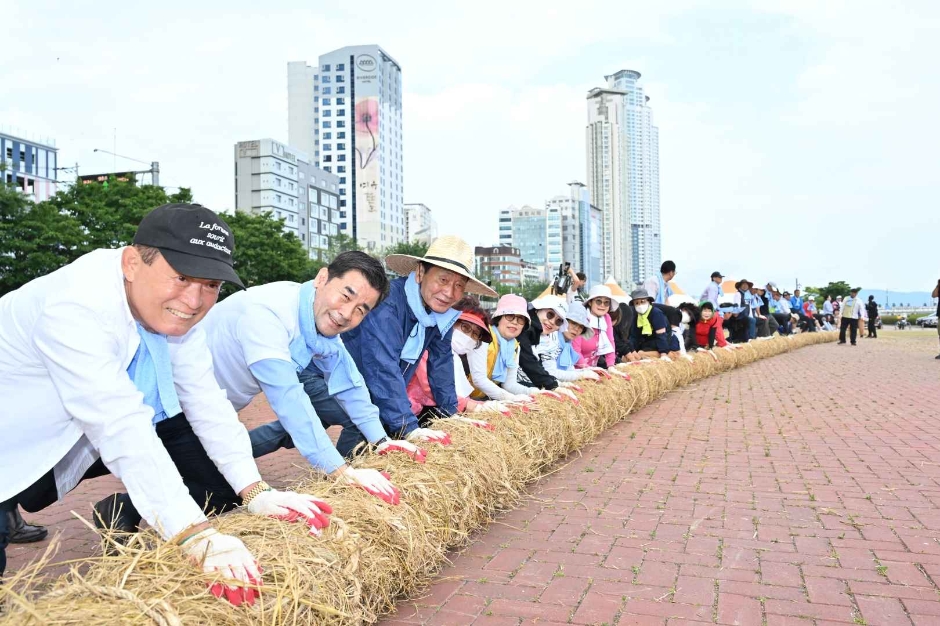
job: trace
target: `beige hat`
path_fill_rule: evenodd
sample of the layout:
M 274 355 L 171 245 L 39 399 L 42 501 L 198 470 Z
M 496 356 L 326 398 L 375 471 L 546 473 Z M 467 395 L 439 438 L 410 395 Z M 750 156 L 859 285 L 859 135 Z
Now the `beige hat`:
M 388 269 L 402 276 L 406 276 L 416 269 L 418 265 L 422 261 L 456 273 L 469 279 L 466 288 L 466 292 L 474 294 L 496 297 L 497 293 L 472 275 L 471 269 L 474 265 L 474 259 L 473 248 L 458 236 L 442 236 L 432 242 L 423 258 L 410 255 L 398 254 L 390 255 L 384 260 Z

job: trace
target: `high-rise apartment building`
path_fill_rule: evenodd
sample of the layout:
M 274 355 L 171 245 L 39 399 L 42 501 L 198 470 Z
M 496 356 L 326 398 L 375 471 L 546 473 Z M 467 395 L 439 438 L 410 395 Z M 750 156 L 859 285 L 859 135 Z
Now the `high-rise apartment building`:
M 57 192 L 57 150 L 54 140 L 46 138 L 40 139 L 27 138 L 24 133 L 17 132 L 16 134 L 0 131 L 0 160 L 5 166 L 0 173 L 0 181 L 14 185 L 35 202 L 42 202 Z
M 284 230 L 295 234 L 308 250 L 312 258 L 317 258 L 319 253 L 328 249 L 330 237 L 339 233 L 339 186 L 338 177 L 309 163 L 305 154 L 289 146 L 267 138 L 258 140 L 238 142 L 235 146 L 235 210 L 258 214 L 270 211 L 275 218 L 284 220 Z
M 511 206 L 499 212 L 499 245 L 519 248 L 522 259 L 538 268 L 539 280 L 546 280 L 549 273 L 548 267 L 549 259 L 549 217 L 546 210 L 525 205 L 520 208 Z M 559 258 L 561 253 L 560 244 L 561 240 L 560 219 L 558 215 L 553 214 L 553 235 L 557 235 L 552 240 L 557 247 L 552 249 L 552 260 Z
M 429 244 L 438 236 L 437 224 L 432 215 L 430 208 L 421 203 L 412 203 L 404 205 L 406 221 L 406 242 L 413 243 L 421 242 Z
M 602 211 L 604 223 L 603 270 L 605 275 L 612 275 L 621 286 L 628 288 L 658 271 L 661 260 L 661 234 L 659 194 L 658 130 L 654 125 L 649 100 L 638 83 L 641 74 L 632 70 L 622 70 L 606 77 L 607 87 L 591 89 L 587 97 L 588 121 L 586 133 L 587 181 L 591 202 Z
M 397 62 L 377 45 L 345 47 L 320 56 L 318 68 L 310 68 L 303 62 L 288 65 L 289 136 L 301 145 L 312 145 L 311 157 L 314 164 L 340 177 L 340 227 L 342 232 L 354 238 L 367 250 L 379 250 L 406 240 L 406 222 L 403 204 L 401 69 Z M 311 128 L 305 126 L 312 119 Z
M 603 282 L 605 278 L 602 273 L 602 239 L 603 225 L 601 211 L 590 203 L 590 197 L 585 185 L 579 182 L 570 182 L 568 196 L 560 195 L 546 201 L 546 210 L 549 216 L 556 212 L 561 218 L 561 250 L 560 257 L 562 261 L 571 263 L 574 270 L 585 273 L 588 286 Z M 549 271 L 557 272 L 558 263 L 549 264 Z

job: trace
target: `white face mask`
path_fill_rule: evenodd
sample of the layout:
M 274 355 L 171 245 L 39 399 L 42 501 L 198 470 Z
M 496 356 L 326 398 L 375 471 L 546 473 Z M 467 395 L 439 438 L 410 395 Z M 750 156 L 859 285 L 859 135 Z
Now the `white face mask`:
M 689 313 L 686 311 L 682 311 L 682 323 L 687 325 L 690 323 L 691 319 Z
M 459 355 L 465 355 L 477 348 L 477 341 L 475 340 L 458 329 L 454 329 L 452 335 L 452 350 Z
M 638 314 L 642 315 L 646 314 L 650 307 L 650 303 L 641 303 L 634 306 Z

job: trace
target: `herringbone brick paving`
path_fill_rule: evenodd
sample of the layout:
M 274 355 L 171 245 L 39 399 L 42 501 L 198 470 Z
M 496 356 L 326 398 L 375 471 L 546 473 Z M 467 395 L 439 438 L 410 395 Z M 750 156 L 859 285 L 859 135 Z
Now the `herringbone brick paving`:
M 740 624 L 745 625 L 940 624 L 940 425 L 940 363 L 935 362 L 936 333 L 885 333 L 879 340 L 860 340 L 860 347 L 822 345 L 779 356 L 675 391 L 611 429 L 532 488 L 527 503 L 498 520 L 447 567 L 423 597 L 403 604 L 384 624 Z M 88 555 L 97 549 L 97 539 L 68 512 L 88 513 L 91 504 L 121 485 L 104 477 L 82 485 L 60 504 L 26 518 L 61 532 L 64 539 L 59 561 Z M 283 450 L 258 462 L 269 483 L 289 484 L 305 463 L 296 452 Z M 263 399 L 241 413 L 249 426 L 272 418 Z M 12 548 L 10 568 L 17 569 L 46 543 Z
M 557 624 L 734 624 L 761 626 L 851 624 L 940 624 L 940 377 L 935 332 L 905 335 L 886 330 L 878 340 L 861 339 L 857 348 L 824 344 L 766 360 L 676 391 L 629 417 L 531 489 L 530 500 L 498 521 L 447 567 L 423 598 L 402 604 L 384 624 L 552 625 Z

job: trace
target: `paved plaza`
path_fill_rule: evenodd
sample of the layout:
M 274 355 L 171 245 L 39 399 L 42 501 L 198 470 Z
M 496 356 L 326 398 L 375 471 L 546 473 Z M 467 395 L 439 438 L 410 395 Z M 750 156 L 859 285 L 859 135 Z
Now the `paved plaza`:
M 676 390 L 603 434 L 597 442 L 559 463 L 554 472 L 529 489 L 530 498 L 495 522 L 441 572 L 439 580 L 418 599 L 403 603 L 383 624 L 553 625 L 558 624 L 740 624 L 745 625 L 940 624 L 940 362 L 935 361 L 936 331 L 885 331 L 878 340 L 860 339 L 858 347 L 824 344 L 766 360 Z M 81 486 L 62 503 L 26 518 L 63 534 L 59 561 L 87 555 L 97 549 L 96 537 L 69 512 L 89 513 L 90 504 L 120 486 L 114 479 L 98 479 Z M 260 461 L 263 474 L 274 483 L 286 484 L 300 472 L 301 457 L 293 451 L 282 451 Z M 36 553 L 37 546 L 12 546 L 10 569 L 18 568 Z M 261 401 L 242 413 L 248 425 L 270 419 L 270 409 Z

